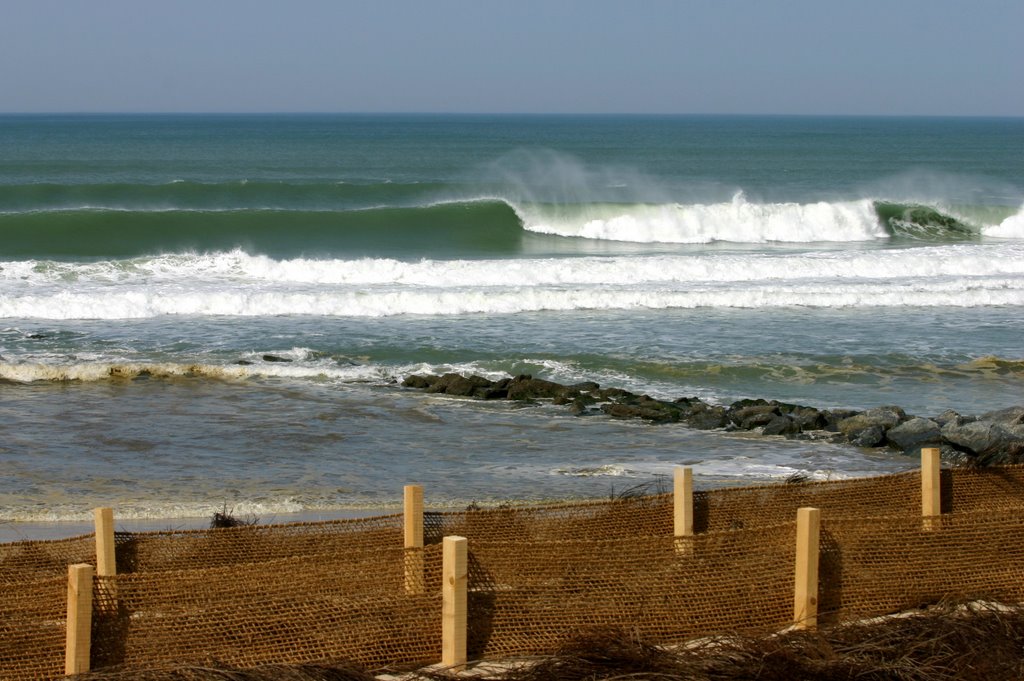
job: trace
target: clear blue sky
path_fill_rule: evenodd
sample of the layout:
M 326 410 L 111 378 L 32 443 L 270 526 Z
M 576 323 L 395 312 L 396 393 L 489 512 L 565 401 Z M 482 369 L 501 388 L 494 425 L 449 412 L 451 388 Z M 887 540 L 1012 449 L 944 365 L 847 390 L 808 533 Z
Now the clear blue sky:
M 775 113 L 826 114 L 1024 115 L 1024 0 L 681 0 L 675 1 L 457 0 L 0 0 L 0 112 L 237 112 L 266 111 Z

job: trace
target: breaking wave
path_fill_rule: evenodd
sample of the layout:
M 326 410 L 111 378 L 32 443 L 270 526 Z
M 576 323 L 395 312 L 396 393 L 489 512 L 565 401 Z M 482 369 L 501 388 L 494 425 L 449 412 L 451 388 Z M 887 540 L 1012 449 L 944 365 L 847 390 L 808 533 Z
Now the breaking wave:
M 1024 209 L 971 214 L 942 206 L 866 199 L 805 203 L 766 203 L 751 201 L 740 191 L 729 201 L 714 203 L 535 203 L 506 198 L 498 187 L 488 195 L 463 187 L 435 185 L 292 185 L 281 183 L 229 183 L 225 185 L 174 183 L 166 185 L 0 186 L 0 235 L 6 257 L 87 259 L 242 249 L 275 257 L 355 255 L 413 257 L 481 257 L 522 253 L 524 239 L 551 236 L 591 241 L 655 244 L 865 242 L 893 238 L 937 242 L 977 240 L 982 237 L 1024 238 Z

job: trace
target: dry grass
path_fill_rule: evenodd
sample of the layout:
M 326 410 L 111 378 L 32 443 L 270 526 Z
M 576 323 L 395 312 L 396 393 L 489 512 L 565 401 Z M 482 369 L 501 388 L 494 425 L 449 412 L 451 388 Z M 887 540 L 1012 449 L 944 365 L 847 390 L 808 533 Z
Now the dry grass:
M 919 614 L 835 627 L 819 632 L 796 631 L 764 638 L 730 636 L 710 638 L 677 650 L 667 650 L 639 641 L 620 630 L 595 631 L 569 642 L 555 656 L 481 679 L 488 681 L 606 681 L 619 680 L 726 681 L 746 679 L 765 681 L 821 680 L 897 681 L 993 681 L 1024 678 L 1024 608 L 973 604 L 969 606 L 944 605 Z

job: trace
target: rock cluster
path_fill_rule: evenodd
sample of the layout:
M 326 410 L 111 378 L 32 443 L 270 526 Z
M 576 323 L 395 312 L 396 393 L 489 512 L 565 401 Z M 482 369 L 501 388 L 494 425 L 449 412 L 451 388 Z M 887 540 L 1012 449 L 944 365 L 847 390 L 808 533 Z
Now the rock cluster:
M 761 399 L 744 399 L 727 406 L 711 404 L 694 397 L 684 397 L 673 401 L 656 399 L 617 388 L 603 388 L 592 382 L 566 385 L 525 375 L 493 381 L 481 376 L 450 373 L 442 375 L 411 375 L 402 382 L 403 386 L 435 393 L 489 400 L 550 401 L 557 405 L 565 405 L 576 415 L 604 413 L 613 418 L 645 420 L 658 423 L 682 423 L 693 428 L 707 430 L 748 431 L 767 436 L 847 442 L 857 446 L 870 448 L 887 446 L 915 456 L 922 447 L 941 447 L 944 458 L 964 464 L 987 465 L 1024 462 L 1024 406 L 1009 408 L 974 417 L 947 411 L 933 418 L 911 416 L 898 406 L 884 406 L 862 411 L 818 408 Z

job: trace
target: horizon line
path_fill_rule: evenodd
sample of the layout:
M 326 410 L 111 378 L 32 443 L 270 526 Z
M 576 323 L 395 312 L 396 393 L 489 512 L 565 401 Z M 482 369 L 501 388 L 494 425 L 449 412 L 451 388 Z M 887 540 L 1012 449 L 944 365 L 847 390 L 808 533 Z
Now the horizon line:
M 707 112 L 552 112 L 534 111 L 530 112 L 444 111 L 340 111 L 318 110 L 216 111 L 189 110 L 181 111 L 0 111 L 0 116 L 387 116 L 516 117 L 650 117 L 671 118 L 694 117 L 831 118 L 875 118 L 886 119 L 929 118 L 1022 119 L 1024 114 L 956 114 L 940 113 L 934 114 L 912 113 L 907 114 L 865 113 L 825 113 Z

